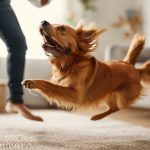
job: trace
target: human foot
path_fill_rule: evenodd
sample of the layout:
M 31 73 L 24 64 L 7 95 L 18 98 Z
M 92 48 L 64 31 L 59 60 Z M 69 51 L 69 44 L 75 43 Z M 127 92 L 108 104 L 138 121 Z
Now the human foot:
M 36 121 L 43 121 L 43 119 L 41 117 L 33 115 L 27 107 L 23 104 L 14 104 L 10 102 L 7 102 L 6 106 L 5 107 L 5 111 L 9 113 L 17 113 L 28 119 Z

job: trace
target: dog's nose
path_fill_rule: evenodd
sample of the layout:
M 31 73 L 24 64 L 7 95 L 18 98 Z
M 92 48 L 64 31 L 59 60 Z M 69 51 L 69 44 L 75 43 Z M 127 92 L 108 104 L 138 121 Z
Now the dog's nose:
M 41 22 L 42 27 L 43 26 L 46 26 L 50 24 L 48 22 L 44 20 L 44 21 Z

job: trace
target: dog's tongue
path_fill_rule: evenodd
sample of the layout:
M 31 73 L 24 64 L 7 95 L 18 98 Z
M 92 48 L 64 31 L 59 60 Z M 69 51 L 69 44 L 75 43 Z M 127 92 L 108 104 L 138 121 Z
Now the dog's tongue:
M 51 53 L 52 49 L 54 52 L 54 50 L 59 53 L 61 54 L 65 54 L 63 53 L 65 52 L 56 46 L 53 46 L 47 43 L 43 43 L 45 44 L 42 44 L 42 48 L 44 49 L 46 53 Z
M 50 51 L 55 51 L 61 54 L 64 54 L 65 52 L 65 51 L 62 46 L 58 43 L 57 42 L 57 41 L 53 39 L 54 38 L 47 36 L 49 35 L 43 35 L 44 44 L 42 44 L 43 49 L 47 52 L 50 53 L 52 52 Z

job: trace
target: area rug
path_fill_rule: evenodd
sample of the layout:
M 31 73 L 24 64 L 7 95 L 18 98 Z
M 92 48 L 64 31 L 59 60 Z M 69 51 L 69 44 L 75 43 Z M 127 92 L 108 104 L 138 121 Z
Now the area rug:
M 44 118 L 44 122 L 36 122 L 27 120 L 18 115 L 12 115 L 0 114 L 0 150 L 150 150 L 150 128 L 146 128 L 138 126 L 132 125 L 131 124 L 108 118 L 95 122 L 91 121 L 88 116 L 81 115 L 62 111 L 57 111 L 50 110 L 46 111 L 37 111 L 33 113 L 40 114 Z

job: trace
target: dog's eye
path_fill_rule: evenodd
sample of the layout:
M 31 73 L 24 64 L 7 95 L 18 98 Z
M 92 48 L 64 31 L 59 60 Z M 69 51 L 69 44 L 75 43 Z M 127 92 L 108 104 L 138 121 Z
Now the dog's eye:
M 57 29 L 62 32 L 66 31 L 65 30 L 65 26 L 58 26 Z

